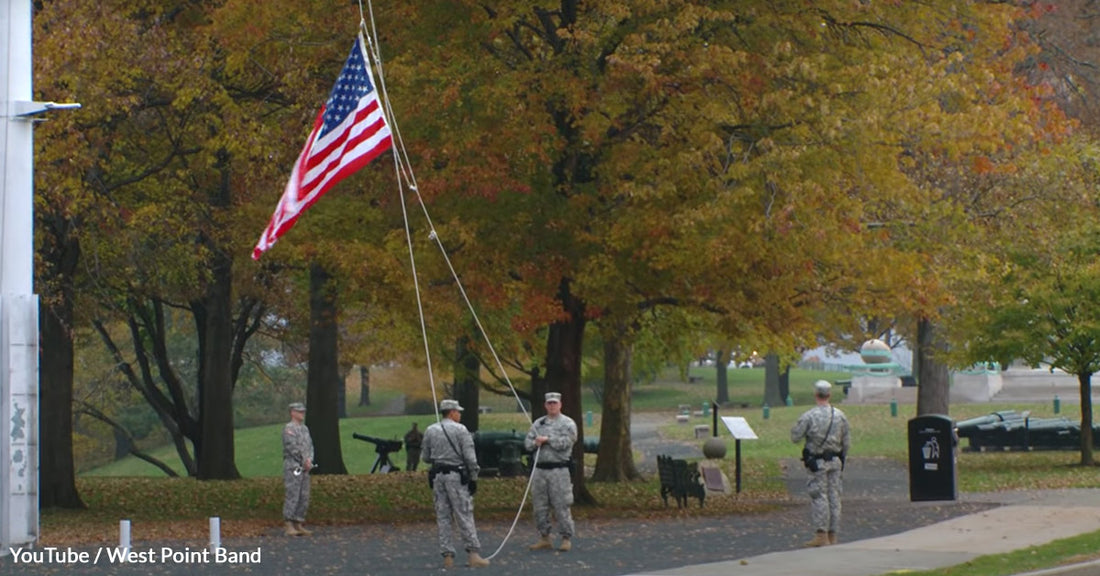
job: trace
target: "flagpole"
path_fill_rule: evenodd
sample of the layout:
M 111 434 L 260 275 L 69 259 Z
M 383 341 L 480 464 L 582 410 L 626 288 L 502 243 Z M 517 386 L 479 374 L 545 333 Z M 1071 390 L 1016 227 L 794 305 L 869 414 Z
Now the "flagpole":
M 34 544 L 39 536 L 38 467 L 38 300 L 33 291 L 33 115 L 49 107 L 32 101 L 32 0 L 0 0 L 0 44 L 6 53 L 0 60 L 0 81 L 4 86 L 2 103 L 4 125 L 0 133 L 0 256 L 0 551 L 1 556 L 12 548 Z

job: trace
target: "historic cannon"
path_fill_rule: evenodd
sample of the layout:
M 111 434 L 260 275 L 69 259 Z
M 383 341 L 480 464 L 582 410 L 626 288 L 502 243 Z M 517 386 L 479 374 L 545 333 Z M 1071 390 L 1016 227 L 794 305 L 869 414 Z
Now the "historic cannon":
M 526 430 L 522 433 L 515 430 L 509 432 L 501 431 L 486 431 L 482 430 L 473 434 L 474 443 L 478 461 L 483 475 L 490 476 L 494 475 L 509 476 L 526 475 L 530 472 L 532 452 L 525 449 L 524 441 L 526 436 Z M 599 437 L 587 437 L 584 441 L 584 452 L 594 454 L 598 452 L 599 444 Z
M 1018 413 L 1014 411 L 1004 411 L 963 421 L 957 424 L 958 437 L 969 439 L 969 451 L 1000 450 L 1075 450 L 1080 448 L 1081 437 L 1080 424 L 1063 417 L 1055 418 L 1031 418 L 1028 413 Z M 1100 427 L 1094 427 L 1094 439 Z
M 402 450 L 402 441 L 398 440 L 388 440 L 355 433 L 352 433 L 353 438 L 374 444 L 377 456 L 371 470 L 371 474 L 377 471 L 386 472 L 395 472 L 400 470 L 392 462 L 389 457 L 389 454 Z
M 474 433 L 473 438 L 478 461 L 484 475 L 517 476 L 526 474 L 528 470 L 520 458 L 525 454 L 524 443 L 525 435 L 513 430 L 511 432 L 495 431 L 479 431 Z

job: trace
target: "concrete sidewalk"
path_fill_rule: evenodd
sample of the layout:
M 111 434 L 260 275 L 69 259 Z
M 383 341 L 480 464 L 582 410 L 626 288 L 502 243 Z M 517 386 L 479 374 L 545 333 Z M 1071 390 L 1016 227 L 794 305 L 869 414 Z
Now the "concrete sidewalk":
M 728 576 L 783 576 L 810 572 L 817 576 L 878 576 L 895 572 L 929 570 L 962 564 L 984 555 L 1006 553 L 1093 531 L 1100 530 L 1100 488 L 966 495 L 959 500 L 997 503 L 998 507 L 894 535 L 857 541 L 821 548 L 772 553 L 740 559 L 637 574 L 632 576 Z M 1088 562 L 1071 566 L 1037 572 L 1031 576 L 1051 575 L 1080 576 L 1100 574 L 1100 562 Z

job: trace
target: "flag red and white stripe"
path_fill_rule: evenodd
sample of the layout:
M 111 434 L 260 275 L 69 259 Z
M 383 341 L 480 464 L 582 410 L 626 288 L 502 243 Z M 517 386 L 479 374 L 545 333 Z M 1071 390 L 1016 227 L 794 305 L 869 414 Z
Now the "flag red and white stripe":
M 301 214 L 337 183 L 369 163 L 392 146 L 392 134 L 386 122 L 365 51 L 363 38 L 360 33 L 328 99 L 320 111 L 308 139 L 293 168 L 290 179 L 267 227 L 261 236 L 251 256 L 255 261 L 293 226 Z

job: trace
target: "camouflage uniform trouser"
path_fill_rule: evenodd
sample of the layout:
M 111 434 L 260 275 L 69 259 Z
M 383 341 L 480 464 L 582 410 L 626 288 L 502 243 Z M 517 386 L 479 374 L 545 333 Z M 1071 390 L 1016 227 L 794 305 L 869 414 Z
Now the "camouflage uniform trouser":
M 531 487 L 536 526 L 540 536 L 549 536 L 552 528 L 550 515 L 551 509 L 558 522 L 560 535 L 565 538 L 573 538 L 575 527 L 571 514 L 570 507 L 573 503 L 573 492 L 569 468 L 541 469 L 536 468 L 533 472 L 534 476 Z
M 466 486 L 462 484 L 460 474 L 455 472 L 436 475 L 434 482 L 433 493 L 441 553 L 445 556 L 455 556 L 455 550 L 452 540 L 452 516 L 457 526 L 467 552 L 479 551 L 480 547 L 473 514 L 473 500 Z
M 811 500 L 811 521 L 815 531 L 825 531 L 838 532 L 841 518 L 842 472 L 842 465 L 838 457 L 830 461 L 821 463 L 818 472 L 809 472 L 807 487 L 808 494 Z
M 421 455 L 421 448 L 413 448 L 411 449 L 407 449 L 406 470 L 411 472 L 417 470 Z
M 305 522 L 305 516 L 309 505 L 310 495 L 310 475 L 303 470 L 299 475 L 294 475 L 294 470 L 298 467 L 296 463 L 284 463 L 284 469 L 283 473 L 285 490 L 283 513 L 284 519 L 292 521 Z

